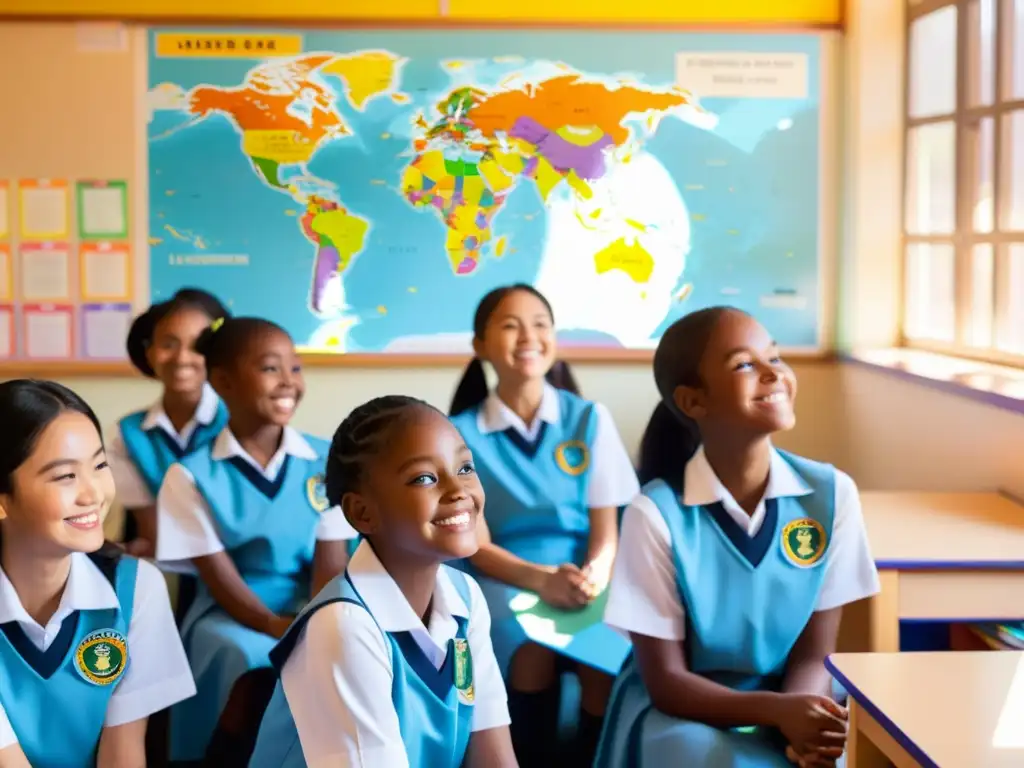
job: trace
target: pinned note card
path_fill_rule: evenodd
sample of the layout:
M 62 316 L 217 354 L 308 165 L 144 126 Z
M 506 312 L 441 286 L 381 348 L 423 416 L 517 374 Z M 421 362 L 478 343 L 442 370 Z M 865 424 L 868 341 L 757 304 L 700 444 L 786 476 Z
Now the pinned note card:
M 78 228 L 80 238 L 84 240 L 97 239 L 115 240 L 126 239 L 128 235 L 127 184 L 123 181 L 79 181 L 76 186 Z
M 0 243 L 0 301 L 11 301 L 13 298 L 13 266 L 10 249 L 8 245 Z
M 6 359 L 14 357 L 16 348 L 15 343 L 14 312 L 13 307 L 7 305 L 0 305 L 0 359 Z
M 69 301 L 71 288 L 69 248 L 66 243 L 46 243 L 22 243 L 21 248 L 20 270 L 21 294 L 22 300 L 37 302 Z
M 69 231 L 68 183 L 64 180 L 40 179 L 38 180 L 23 180 L 19 181 L 21 221 L 21 239 L 26 240 L 57 240 L 67 238 Z
M 10 207 L 9 183 L 5 180 L 0 180 L 0 240 L 6 239 L 10 237 L 9 213 Z
M 73 308 L 69 305 L 42 304 L 25 306 L 23 311 L 24 345 L 24 353 L 26 357 L 37 359 L 67 360 L 73 357 Z
M 126 355 L 125 342 L 132 319 L 132 308 L 130 304 L 87 304 L 82 307 L 81 320 L 83 355 L 88 358 L 99 359 L 123 359 Z
M 80 249 L 79 271 L 81 278 L 82 297 L 87 300 L 106 302 L 131 301 L 131 271 L 130 252 L 127 244 L 121 243 L 98 242 L 81 244 Z

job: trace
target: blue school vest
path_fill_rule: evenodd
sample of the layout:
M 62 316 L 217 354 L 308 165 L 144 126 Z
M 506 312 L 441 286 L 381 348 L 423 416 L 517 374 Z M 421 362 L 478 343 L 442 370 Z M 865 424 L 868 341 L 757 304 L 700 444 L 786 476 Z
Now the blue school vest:
M 597 420 L 593 403 L 563 390 L 557 390 L 560 410 L 560 424 L 543 423 L 535 443 L 529 443 L 514 429 L 485 434 L 478 429 L 478 408 L 465 411 L 452 419 L 473 453 L 475 465 L 487 497 L 486 520 L 494 543 L 529 561 L 545 565 L 557 565 L 567 562 L 581 564 L 585 556 L 589 531 L 589 510 L 587 502 L 587 488 L 592 462 L 592 449 Z
M 455 641 L 467 641 L 468 620 L 456 615 L 458 629 L 454 640 L 449 641 L 445 662 L 439 671 L 428 659 L 408 632 L 383 633 L 393 669 L 393 680 L 390 696 L 397 713 L 402 740 L 411 768 L 458 768 L 462 765 L 471 733 L 473 705 L 462 702 L 455 684 Z M 303 768 L 307 765 L 282 685 L 279 681 L 262 721 L 250 768 Z M 320 608 L 335 602 L 348 602 L 368 610 L 346 573 L 332 580 L 297 618 L 271 654 L 271 661 L 279 673 L 296 646 L 309 619 Z M 472 604 L 466 575 L 442 565 L 467 607 Z
M 209 424 L 197 424 L 184 449 L 160 427 L 145 430 L 141 427 L 148 413 L 144 410 L 130 414 L 119 421 L 119 428 L 129 458 L 146 484 L 151 495 L 155 498 L 169 467 L 191 453 L 211 444 L 228 423 L 228 412 L 223 403 L 219 401 L 214 420 Z
M 124 668 L 115 681 L 109 684 L 98 684 L 86 680 L 78 670 L 76 658 L 80 644 L 90 633 L 111 629 L 126 640 L 132 617 L 138 560 L 124 555 L 118 561 L 95 559 L 114 587 L 120 606 L 114 609 L 77 611 L 66 617 L 57 636 L 46 651 L 41 651 L 26 637 L 18 624 L 13 622 L 3 625 L 0 634 L 0 699 L 23 751 L 33 768 L 90 768 L 95 765 L 96 754 L 110 699 L 130 661 L 130 647 Z M 92 646 L 103 643 L 99 638 Z
M 669 529 L 680 600 L 685 608 L 686 626 L 685 653 L 689 670 L 736 690 L 779 690 L 788 656 L 815 609 L 825 573 L 825 556 L 831 541 L 835 501 L 835 468 L 779 451 L 812 492 L 806 495 L 766 500 L 766 517 L 757 535 L 751 537 L 735 523 L 719 502 L 708 506 L 683 506 L 680 495 L 661 479 L 650 482 L 642 490 L 657 506 Z M 634 657 L 629 658 L 615 683 L 596 765 L 600 768 L 640 765 L 637 756 L 642 751 L 643 720 L 652 707 Z M 611 747 L 628 744 L 628 760 Z
M 302 435 L 319 456 L 311 461 L 288 454 L 274 482 L 269 481 L 243 458 L 214 459 L 210 447 L 185 457 L 180 463 L 193 475 L 196 487 L 208 505 L 217 534 L 244 580 L 271 612 L 280 615 L 296 613 L 308 598 L 316 531 L 320 516 L 327 508 L 323 484 L 323 472 L 329 444 L 320 438 Z M 186 635 L 193 623 L 216 604 L 204 584 L 200 583 L 196 598 L 182 624 L 182 634 Z

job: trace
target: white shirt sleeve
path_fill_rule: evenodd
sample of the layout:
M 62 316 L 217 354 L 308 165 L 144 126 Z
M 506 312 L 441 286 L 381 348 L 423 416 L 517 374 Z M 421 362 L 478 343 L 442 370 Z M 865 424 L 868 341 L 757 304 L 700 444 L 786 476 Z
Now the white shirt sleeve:
M 156 502 L 148 487 L 129 456 L 119 426 L 115 426 L 113 435 L 106 447 L 106 454 L 114 479 L 117 499 L 124 508 L 129 510 L 151 506 Z
M 639 485 L 633 465 L 610 413 L 604 405 L 596 402 L 595 409 L 596 426 L 593 447 L 592 465 L 588 474 L 587 499 L 588 506 L 593 508 L 608 507 L 619 507 L 628 503 L 639 493 Z
M 825 572 L 815 611 L 824 611 L 847 604 L 878 593 L 880 589 L 878 574 L 870 549 L 863 519 L 858 490 L 852 478 L 843 472 L 836 470 L 835 487 L 835 514 L 833 522 L 831 542 L 826 553 Z
M 402 741 L 398 718 L 391 696 L 393 676 L 390 654 L 381 631 L 365 608 L 337 601 L 317 611 L 309 620 L 292 654 L 284 666 L 281 676 L 282 687 L 294 720 L 307 768 L 409 768 L 408 758 Z
M 349 540 L 357 537 L 358 533 L 348 522 L 344 515 L 340 506 L 333 506 L 322 513 L 316 529 L 316 541 L 328 541 Z
M 631 632 L 661 639 L 681 641 L 685 635 L 685 619 L 677 585 L 675 562 L 671 549 L 671 535 L 659 510 L 652 500 L 639 494 L 627 508 L 622 523 L 618 550 L 609 587 L 609 594 L 604 616 L 605 623 L 625 633 Z
M 139 720 L 194 695 L 196 691 L 191 670 L 184 651 L 171 607 L 165 580 L 160 571 L 149 562 L 139 561 L 132 616 L 127 636 L 129 665 L 112 695 L 107 707 L 105 726 L 112 727 Z
M 223 551 L 224 547 L 216 531 L 208 505 L 197 488 L 190 472 L 180 464 L 173 464 L 166 474 L 157 499 L 157 528 L 156 559 L 162 561 L 172 561 L 189 560 Z
M 509 725 L 510 719 L 507 702 L 507 693 L 494 653 L 490 635 L 491 620 L 486 601 L 478 584 L 474 579 L 467 577 L 470 593 L 468 640 L 474 676 L 475 699 L 471 731 L 476 732 Z
M 0 749 L 4 749 L 10 746 L 18 743 L 17 736 L 11 724 L 4 708 L 0 703 Z

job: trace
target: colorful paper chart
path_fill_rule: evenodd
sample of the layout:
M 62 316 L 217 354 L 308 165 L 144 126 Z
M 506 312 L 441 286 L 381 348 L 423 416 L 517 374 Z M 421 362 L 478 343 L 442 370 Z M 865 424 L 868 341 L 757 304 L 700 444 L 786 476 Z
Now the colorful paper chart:
M 19 205 L 21 225 L 21 239 L 26 240 L 64 240 L 69 236 L 68 181 L 56 179 L 24 179 L 19 182 Z
M 13 265 L 10 246 L 4 243 L 0 243 L 0 301 L 12 301 L 14 290 Z
M 23 307 L 23 323 L 24 355 L 29 358 L 47 360 L 68 360 L 74 358 L 74 307 L 67 304 L 30 304 Z
M 90 303 L 82 306 L 80 324 L 83 356 L 90 359 L 101 359 L 105 360 L 122 359 L 126 356 L 125 341 L 132 319 L 132 308 L 130 304 L 124 303 L 106 304 Z
M 7 359 L 15 356 L 16 350 L 16 341 L 14 308 L 10 305 L 0 305 L 0 359 Z
M 69 251 L 70 246 L 64 242 L 23 242 L 20 247 L 20 295 L 23 301 L 43 303 L 59 303 L 72 300 L 71 261 Z
M 76 185 L 76 206 L 79 238 L 83 240 L 123 240 L 128 238 L 128 218 L 127 185 L 126 181 L 79 181 Z
M 81 243 L 79 251 L 79 271 L 82 298 L 87 301 L 108 303 L 115 302 L 130 301 L 132 293 L 132 267 L 130 249 L 127 243 L 113 243 L 102 241 Z
M 10 202 L 9 183 L 5 180 L 0 180 L 0 240 L 7 239 L 10 235 L 10 218 L 9 214 L 10 210 Z

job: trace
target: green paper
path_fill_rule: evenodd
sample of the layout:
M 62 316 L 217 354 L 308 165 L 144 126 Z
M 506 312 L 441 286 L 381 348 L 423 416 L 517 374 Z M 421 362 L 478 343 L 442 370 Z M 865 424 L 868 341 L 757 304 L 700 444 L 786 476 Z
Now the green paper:
M 603 590 L 601 594 L 586 606 L 579 610 L 564 610 L 553 607 L 545 603 L 532 593 L 522 592 L 510 601 L 510 605 L 518 620 L 533 641 L 560 648 L 568 644 L 561 636 L 566 636 L 570 639 L 592 626 L 602 623 L 607 599 L 607 590 Z M 519 602 L 531 605 L 521 610 L 516 610 Z M 523 623 L 523 617 L 530 617 L 544 622 L 528 620 Z
M 127 181 L 77 181 L 76 186 L 76 209 L 79 240 L 126 240 L 128 236 L 128 198 Z M 103 198 L 95 197 L 90 204 L 87 200 L 91 193 L 103 193 Z M 115 196 L 120 196 L 118 201 Z

